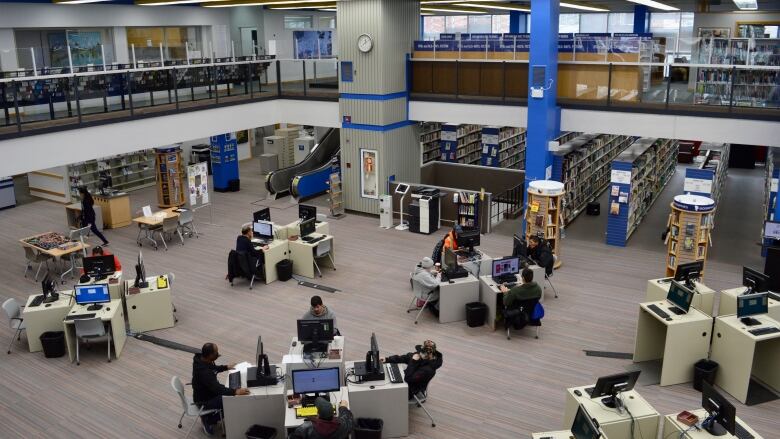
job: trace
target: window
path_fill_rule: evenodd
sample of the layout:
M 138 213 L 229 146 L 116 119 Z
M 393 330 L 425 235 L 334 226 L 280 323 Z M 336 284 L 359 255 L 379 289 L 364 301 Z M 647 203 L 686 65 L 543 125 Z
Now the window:
M 444 16 L 424 16 L 423 21 L 424 30 L 423 39 L 426 40 L 433 40 L 438 39 L 441 33 L 446 33 L 445 18 Z
M 608 14 L 604 13 L 591 13 L 587 14 L 580 14 L 580 28 L 579 32 L 584 33 L 603 33 L 607 32 L 607 28 Z
M 501 33 L 501 34 L 510 32 L 510 19 L 509 15 L 492 15 L 492 33 Z
M 652 32 L 654 37 L 666 37 L 666 53 L 677 56 L 684 55 L 690 55 L 691 51 L 691 44 L 693 37 L 693 13 L 684 13 L 675 12 L 671 13 L 654 13 L 650 15 L 650 32 Z
M 632 33 L 633 31 L 634 13 L 610 13 L 608 19 L 608 23 L 607 32 L 612 33 Z
M 163 55 L 166 60 L 178 59 L 179 60 L 186 59 L 188 53 L 191 58 L 199 58 L 204 55 L 200 49 L 200 27 L 190 26 L 192 27 L 143 27 L 127 28 L 128 52 L 132 63 L 134 49 L 136 61 L 156 62 L 160 60 L 160 43 L 163 47 Z
M 446 24 L 446 33 L 468 33 L 468 16 L 445 16 Z
M 326 17 L 319 17 L 318 20 L 318 28 L 323 29 L 332 28 L 336 28 L 336 17 L 332 16 L 328 16 Z
M 490 15 L 472 15 L 468 17 L 468 33 L 491 33 L 492 29 L 492 21 Z
M 312 28 L 312 16 L 284 16 L 284 25 L 285 29 L 297 29 Z
M 576 33 L 580 32 L 579 14 L 560 14 L 559 21 L 559 33 Z

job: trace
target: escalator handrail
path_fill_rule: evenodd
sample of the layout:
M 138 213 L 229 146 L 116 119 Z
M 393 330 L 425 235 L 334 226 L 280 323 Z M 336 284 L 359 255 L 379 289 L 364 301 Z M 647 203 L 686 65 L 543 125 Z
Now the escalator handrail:
M 321 157 L 322 154 L 327 154 L 326 142 L 337 141 L 337 149 L 340 142 L 338 129 L 331 128 L 306 158 L 301 162 L 288 167 L 276 170 L 269 173 L 266 177 L 266 188 L 270 194 L 281 193 L 289 190 L 290 183 L 298 173 L 300 168 L 304 168 L 301 172 L 308 172 L 307 168 L 312 161 L 318 161 L 326 159 L 330 162 L 332 155 L 325 157 Z M 281 188 L 274 188 L 275 175 L 283 175 L 290 176 L 289 181 L 283 177 L 285 182 Z M 330 137 L 336 135 L 335 139 Z

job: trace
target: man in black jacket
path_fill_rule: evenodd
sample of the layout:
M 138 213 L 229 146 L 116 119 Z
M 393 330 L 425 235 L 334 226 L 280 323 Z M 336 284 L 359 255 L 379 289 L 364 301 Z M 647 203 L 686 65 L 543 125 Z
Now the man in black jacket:
M 403 363 L 408 365 L 404 372 L 404 380 L 408 385 L 410 401 L 417 393 L 425 390 L 428 384 L 434 377 L 437 369 L 441 367 L 443 363 L 443 355 L 437 351 L 436 345 L 432 340 L 427 340 L 421 345 L 415 346 L 415 352 L 411 352 L 404 355 L 398 355 L 380 358 L 381 363 Z
M 553 271 L 555 261 L 551 251 L 547 244 L 542 242 L 541 238 L 533 234 L 529 239 L 528 250 L 528 257 L 537 263 L 541 267 L 545 268 L 545 273 L 549 276 Z
M 289 437 L 292 439 L 347 439 L 353 428 L 353 414 L 349 409 L 346 401 L 341 400 L 338 410 L 338 418 L 333 420 L 333 407 L 330 402 L 319 396 L 315 401 L 318 413 L 317 418 L 307 420 L 294 431 Z
M 256 250 L 255 247 L 251 240 L 253 236 L 252 224 L 246 224 L 242 226 L 241 235 L 237 237 L 235 250 L 238 252 L 243 252 L 248 254 L 257 259 L 260 265 L 264 264 L 264 251 L 269 250 L 267 245 L 262 247 L 262 250 Z
M 205 410 L 217 409 L 222 410 L 222 396 L 229 396 L 248 395 L 249 391 L 245 387 L 234 390 L 224 386 L 217 380 L 217 374 L 231 369 L 236 365 L 216 365 L 215 360 L 220 357 L 217 345 L 213 343 L 205 343 L 200 354 L 195 354 L 193 360 L 193 373 L 192 377 L 193 399 L 196 405 Z M 201 417 L 204 431 L 209 435 L 213 434 L 215 425 L 220 417 L 218 413 Z

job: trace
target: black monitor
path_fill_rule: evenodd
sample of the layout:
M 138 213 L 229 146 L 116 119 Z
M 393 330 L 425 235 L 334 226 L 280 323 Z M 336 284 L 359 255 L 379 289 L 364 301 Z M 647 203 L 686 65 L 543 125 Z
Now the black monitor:
M 705 430 L 714 436 L 724 436 L 727 432 L 733 435 L 735 434 L 736 410 L 734 406 L 725 398 L 710 384 L 706 380 L 702 382 L 702 407 L 707 411 L 709 415 L 703 424 Z
M 599 430 L 594 421 L 583 407 L 580 405 L 576 414 L 570 431 L 575 439 L 597 439 L 601 437 Z
M 604 397 L 602 401 L 606 406 L 612 408 L 616 407 L 616 398 L 617 394 L 624 391 L 628 391 L 633 389 L 640 374 L 640 370 L 600 377 L 599 377 L 590 396 L 592 399 Z
M 99 255 L 97 256 L 84 257 L 83 260 L 84 273 L 89 276 L 99 279 L 104 278 L 105 276 L 113 274 L 116 270 L 115 265 L 115 259 L 113 255 Z
M 755 294 L 744 295 L 744 294 L 737 297 L 737 317 L 740 318 L 749 317 L 755 315 L 764 314 L 768 313 L 768 293 L 753 293 Z
M 43 303 L 50 303 L 59 300 L 59 295 L 56 291 L 56 281 L 51 279 L 48 273 L 47 273 L 41 284 L 43 300 Z
M 468 249 L 473 251 L 473 248 L 480 245 L 480 231 L 476 229 L 471 229 L 469 230 L 465 230 L 457 234 L 457 239 L 456 239 L 458 247 L 468 248 Z
M 297 320 L 297 331 L 298 341 L 304 344 L 304 352 L 323 352 L 327 351 L 327 343 L 334 339 L 333 319 L 313 319 L 311 320 Z
M 380 359 L 379 349 L 375 333 L 372 333 L 370 341 L 370 350 L 366 352 L 365 373 L 361 375 L 362 381 L 381 381 L 385 379 L 384 369 Z
M 253 213 L 253 222 L 263 221 L 267 221 L 270 222 L 271 220 L 270 208 L 264 208 L 262 209 L 257 211 Z
M 672 281 L 667 296 L 666 300 L 679 309 L 684 313 L 688 312 L 694 296 L 694 292 L 676 281 Z
M 748 288 L 744 294 L 768 292 L 770 280 L 768 276 L 756 270 L 747 267 L 743 267 L 743 272 L 742 285 Z
M 269 222 L 265 221 L 258 221 L 253 223 L 253 237 L 256 238 L 268 240 L 273 240 L 274 236 L 273 228 L 273 224 Z
M 301 222 L 300 227 L 300 235 L 301 237 L 305 237 L 315 232 L 315 219 L 312 218 Z
M 299 395 L 310 394 L 326 394 L 330 392 L 336 392 L 340 390 L 339 367 L 323 368 L 293 370 L 291 373 L 291 379 L 294 393 Z
M 699 279 L 704 267 L 704 261 L 696 261 L 678 265 L 675 273 L 674 280 L 680 282 L 685 282 L 689 288 L 694 288 L 693 281 Z
M 768 247 L 767 250 L 765 263 L 764 274 L 768 276 L 770 280 L 768 289 L 775 293 L 771 295 L 779 301 L 780 297 L 774 297 L 776 296 L 780 296 L 780 247 Z
M 311 219 L 316 219 L 317 209 L 315 206 L 307 205 L 300 204 L 298 208 L 299 218 L 304 221 Z
M 513 237 L 513 247 L 512 256 L 517 257 L 527 258 L 527 243 L 525 239 L 515 234 Z
M 139 251 L 137 262 L 135 266 L 136 274 L 135 282 L 134 283 L 134 287 L 139 288 L 144 288 L 148 287 L 148 283 L 146 280 L 145 269 L 143 261 L 142 252 Z
M 451 270 L 457 268 L 458 264 L 457 256 L 454 251 L 450 248 L 446 248 L 444 251 L 443 264 L 446 268 Z

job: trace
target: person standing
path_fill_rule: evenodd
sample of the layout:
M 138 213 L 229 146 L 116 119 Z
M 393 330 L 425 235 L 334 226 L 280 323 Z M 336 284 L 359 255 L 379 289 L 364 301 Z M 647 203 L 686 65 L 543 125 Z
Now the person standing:
M 109 242 L 97 227 L 95 223 L 96 219 L 96 215 L 94 209 L 94 200 L 92 196 L 89 192 L 86 187 L 82 186 L 79 189 L 81 199 L 82 219 L 82 227 L 85 227 L 89 226 L 91 232 L 96 236 L 102 240 L 102 247 L 109 246 Z

